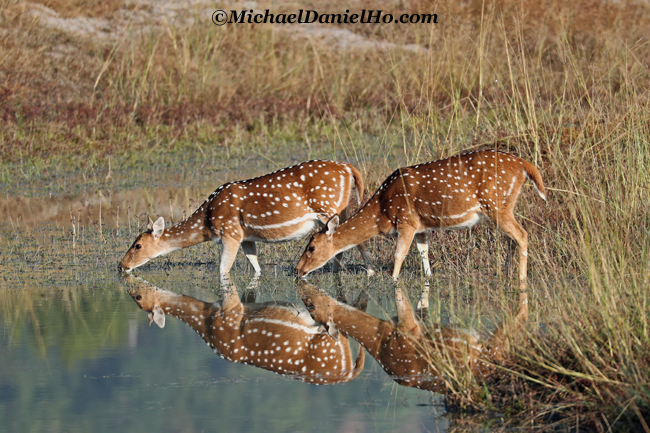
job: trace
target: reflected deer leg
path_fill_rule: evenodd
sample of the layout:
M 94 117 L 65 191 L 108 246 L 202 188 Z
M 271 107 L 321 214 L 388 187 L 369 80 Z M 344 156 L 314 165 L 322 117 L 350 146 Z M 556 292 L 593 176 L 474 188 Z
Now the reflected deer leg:
M 424 286 L 416 307 L 416 312 L 420 318 L 424 320 L 427 317 L 429 305 L 429 300 L 430 286 L 428 281 L 424 281 Z
M 348 304 L 347 298 L 344 292 L 343 284 L 339 275 L 337 275 L 336 278 L 336 295 L 335 299 L 340 302 L 343 303 Z
M 244 307 L 240 299 L 238 291 L 235 285 L 229 277 L 221 277 L 221 289 L 223 296 L 222 309 L 225 311 L 243 311 Z
M 368 304 L 368 299 L 369 299 L 367 291 L 368 290 L 362 289 L 359 294 L 356 300 L 353 302 L 351 306 L 363 312 L 366 312 Z
M 401 332 L 406 332 L 416 339 L 420 334 L 420 328 L 408 298 L 403 292 L 400 283 L 396 283 L 395 286 L 394 293 L 398 316 L 399 321 L 398 328 Z
M 247 286 L 244 290 L 241 296 L 241 303 L 255 303 L 255 292 L 259 286 L 259 282 L 260 276 L 256 274 L 251 280 Z
M 527 320 L 529 311 L 528 298 L 528 294 L 526 289 L 527 283 L 527 250 L 528 238 L 527 233 L 515 219 L 512 215 L 504 215 L 499 222 L 499 227 L 509 236 L 516 241 L 519 247 L 519 299 L 518 306 L 519 310 L 516 316 L 517 321 Z

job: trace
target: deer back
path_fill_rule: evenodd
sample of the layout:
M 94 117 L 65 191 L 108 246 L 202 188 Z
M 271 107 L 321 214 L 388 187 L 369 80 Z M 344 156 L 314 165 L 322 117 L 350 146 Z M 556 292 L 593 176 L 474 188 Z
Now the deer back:
M 282 169 L 263 176 L 247 180 L 231 182 L 217 189 L 198 210 L 207 212 L 203 224 L 193 222 L 189 227 L 196 226 L 197 230 L 206 225 L 216 236 L 232 236 L 236 238 L 276 242 L 302 238 L 315 227 L 318 221 L 326 221 L 329 216 L 342 212 L 348 205 L 351 192 L 355 187 L 359 194 L 363 194 L 363 185 L 360 174 L 357 169 L 346 163 L 331 161 L 310 161 Z M 174 232 L 182 231 L 184 227 L 180 227 Z

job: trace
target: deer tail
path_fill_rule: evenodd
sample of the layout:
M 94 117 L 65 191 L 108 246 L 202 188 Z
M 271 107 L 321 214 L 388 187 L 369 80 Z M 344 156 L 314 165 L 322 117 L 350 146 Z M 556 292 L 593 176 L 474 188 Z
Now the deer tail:
M 542 199 L 546 200 L 546 196 L 544 184 L 540 173 L 534 165 L 527 161 L 523 159 L 523 165 L 526 175 L 533 183 L 539 195 Z
M 360 206 L 364 195 L 364 187 L 363 180 L 361 174 L 357 168 L 351 165 L 349 165 L 350 170 L 354 179 L 355 188 L 356 192 L 356 198 Z

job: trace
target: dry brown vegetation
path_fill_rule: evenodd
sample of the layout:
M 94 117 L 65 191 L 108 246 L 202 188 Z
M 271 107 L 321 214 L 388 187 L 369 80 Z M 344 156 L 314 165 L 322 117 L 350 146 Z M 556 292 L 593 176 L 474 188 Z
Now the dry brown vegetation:
M 649 240 L 650 128 L 649 101 L 650 7 L 640 2 L 563 1 L 494 1 L 367 3 L 332 3 L 321 7 L 298 2 L 272 6 L 279 12 L 311 6 L 321 12 L 376 8 L 394 13 L 436 12 L 440 23 L 434 26 L 352 25 L 338 27 L 366 39 L 394 44 L 386 49 L 370 49 L 348 34 L 321 36 L 299 27 L 233 25 L 217 28 L 211 25 L 203 4 L 163 21 L 158 3 L 95 2 L 88 6 L 75 1 L 42 2 L 62 18 L 104 19 L 108 31 L 69 31 L 50 23 L 33 3 L 5 1 L 0 5 L 0 150 L 5 174 L 37 161 L 64 160 L 72 166 L 82 166 L 88 159 L 125 158 L 156 142 L 168 152 L 184 151 L 201 142 L 201 153 L 227 146 L 257 146 L 266 153 L 269 142 L 291 148 L 296 143 L 334 144 L 337 151 L 360 165 L 372 185 L 377 185 L 395 166 L 451 155 L 461 150 L 488 147 L 511 151 L 537 164 L 551 193 L 546 206 L 525 193 L 518 210 L 530 235 L 534 323 L 545 321 L 544 333 L 530 329 L 514 349 L 503 376 L 485 392 L 460 392 L 462 381 L 449 380 L 460 400 L 494 408 L 527 427 L 606 431 L 610 428 L 649 431 L 645 420 L 650 420 Z M 445 257 L 451 235 L 438 238 L 431 258 Z M 471 263 L 492 260 L 489 248 Z M 460 273 L 476 270 L 459 264 Z
M 438 12 L 442 24 L 435 26 L 351 25 L 342 28 L 374 40 L 384 40 L 398 45 L 417 44 L 423 51 L 356 49 L 353 43 L 345 48 L 272 25 L 207 27 L 204 9 L 176 12 L 177 23 L 161 19 L 148 3 L 126 4 L 120 1 L 88 5 L 90 19 L 102 13 L 109 33 L 95 32 L 92 25 L 84 32 L 68 32 L 47 21 L 48 13 L 34 14 L 35 4 L 7 2 L 3 5 L 0 66 L 3 76 L 1 89 L 2 153 L 8 158 L 24 155 L 45 156 L 57 149 L 72 153 L 114 154 L 140 147 L 152 134 L 169 143 L 180 134 L 187 141 L 198 135 L 217 145 L 237 127 L 249 138 L 271 131 L 302 137 L 304 130 L 318 139 L 322 128 L 341 123 L 378 134 L 388 125 L 398 126 L 440 145 L 441 138 L 459 140 L 452 127 L 484 144 L 500 137 L 531 138 L 540 153 L 540 135 L 566 134 L 565 127 L 583 129 L 586 121 L 602 122 L 597 113 L 624 117 L 626 110 L 620 103 L 648 85 L 647 52 L 643 38 L 649 25 L 646 7 L 635 5 L 602 5 L 596 2 L 505 2 L 418 3 L 389 9 L 394 13 Z M 81 19 L 78 2 L 62 0 L 44 3 L 63 18 Z M 194 19 L 194 24 L 180 25 L 181 18 Z M 342 6 L 333 3 L 327 9 L 338 12 Z M 460 147 L 454 143 L 444 150 L 448 153 Z M 564 118 L 558 123 L 557 110 L 562 109 Z M 388 10 L 377 3 L 363 5 Z M 140 15 L 151 19 L 143 24 Z M 292 10 L 292 4 L 278 8 Z M 556 140 L 564 145 L 570 140 Z

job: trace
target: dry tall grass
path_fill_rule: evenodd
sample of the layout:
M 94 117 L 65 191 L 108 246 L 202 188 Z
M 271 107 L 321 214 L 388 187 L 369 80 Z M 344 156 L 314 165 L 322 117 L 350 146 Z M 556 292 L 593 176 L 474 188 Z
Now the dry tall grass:
M 650 52 L 646 35 L 650 34 L 650 7 L 639 2 L 563 1 L 490 1 L 385 3 L 331 3 L 321 12 L 366 8 L 393 12 L 438 12 L 439 24 L 432 26 L 353 25 L 341 27 L 372 40 L 389 41 L 399 48 L 371 50 L 300 36 L 301 32 L 269 25 L 213 27 L 200 9 L 187 11 L 185 24 L 152 20 L 156 25 L 144 26 L 126 12 L 146 12 L 153 7 L 116 2 L 88 9 L 87 15 L 106 19 L 115 30 L 104 39 L 50 28 L 24 3 L 4 0 L 0 6 L 0 151 L 6 178 L 30 161 L 65 160 L 75 166 L 111 155 L 118 160 L 153 146 L 168 152 L 199 148 L 202 153 L 225 146 L 266 146 L 270 143 L 334 144 L 334 152 L 357 160 L 372 184 L 378 184 L 395 166 L 448 156 L 461 150 L 488 147 L 511 151 L 536 163 L 550 191 L 548 204 L 524 198 L 518 207 L 530 236 L 533 323 L 545 321 L 544 333 L 531 328 L 513 351 L 507 374 L 476 402 L 495 405 L 517 421 L 576 429 L 643 428 L 650 417 L 649 249 L 650 117 Z M 47 4 L 65 18 L 84 15 L 75 1 L 58 0 Z M 299 9 L 299 2 L 274 7 L 279 11 Z M 420 50 L 400 49 L 404 44 L 417 44 Z
M 154 139 L 173 144 L 198 138 L 209 145 L 220 145 L 238 129 L 241 142 L 263 136 L 282 134 L 297 138 L 330 139 L 331 124 L 353 128 L 355 135 L 366 132 L 381 134 L 388 127 L 406 133 L 409 147 L 424 145 L 434 154 L 452 153 L 471 143 L 490 143 L 499 138 L 533 141 L 532 152 L 542 152 L 542 141 L 588 120 L 600 122 L 605 107 L 609 115 L 624 116 L 626 99 L 644 89 L 648 79 L 644 37 L 648 28 L 647 9 L 638 5 L 609 6 L 587 1 L 571 3 L 505 2 L 421 3 L 406 7 L 364 4 L 394 12 L 438 12 L 441 24 L 433 26 L 352 25 L 343 29 L 397 44 L 417 44 L 427 51 L 346 49 L 311 38 L 302 38 L 280 26 L 231 25 L 220 28 L 208 25 L 203 10 L 188 10 L 183 17 L 195 22 L 189 25 L 168 23 L 145 11 L 153 7 L 146 2 L 120 8 L 121 2 L 110 3 L 104 18 L 109 36 L 99 37 L 90 25 L 86 34 L 53 28 L 45 13 L 35 14 L 27 3 L 3 2 L 0 69 L 2 73 L 2 154 L 8 158 L 49 155 L 59 150 L 86 156 L 89 151 L 102 156 L 141 148 Z M 79 15 L 76 1 L 47 3 L 64 18 Z M 136 12 L 150 18 L 152 25 L 142 25 Z M 334 3 L 325 10 L 336 11 L 345 5 Z M 89 14 L 97 15 L 96 8 L 89 8 Z

